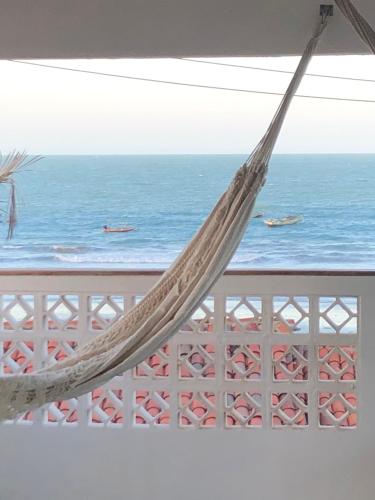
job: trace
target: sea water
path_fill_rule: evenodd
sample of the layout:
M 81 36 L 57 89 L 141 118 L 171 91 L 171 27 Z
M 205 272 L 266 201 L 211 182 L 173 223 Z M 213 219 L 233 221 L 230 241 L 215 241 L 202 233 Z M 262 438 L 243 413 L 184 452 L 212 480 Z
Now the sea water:
M 202 223 L 246 156 L 241 155 L 156 155 L 152 156 L 49 156 L 16 174 L 19 204 L 19 222 L 13 240 L 6 241 L 6 216 L 0 225 L 0 267 L 57 268 L 165 268 L 172 262 Z M 375 155 L 276 155 L 271 159 L 267 183 L 258 198 L 255 210 L 264 212 L 265 218 L 292 215 L 304 215 L 303 223 L 268 229 L 262 218 L 253 219 L 231 263 L 230 268 L 375 268 Z M 135 232 L 107 234 L 101 229 L 105 224 L 111 226 L 131 225 L 137 228 Z M 6 209 L 6 187 L 0 186 L 1 208 Z

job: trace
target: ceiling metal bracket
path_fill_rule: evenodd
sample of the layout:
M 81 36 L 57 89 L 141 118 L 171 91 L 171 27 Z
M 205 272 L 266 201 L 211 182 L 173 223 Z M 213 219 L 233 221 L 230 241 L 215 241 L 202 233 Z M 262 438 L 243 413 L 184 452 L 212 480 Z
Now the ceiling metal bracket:
M 334 16 L 333 15 L 333 4 L 321 4 L 320 7 L 320 16 L 321 16 L 323 21 L 328 17 Z

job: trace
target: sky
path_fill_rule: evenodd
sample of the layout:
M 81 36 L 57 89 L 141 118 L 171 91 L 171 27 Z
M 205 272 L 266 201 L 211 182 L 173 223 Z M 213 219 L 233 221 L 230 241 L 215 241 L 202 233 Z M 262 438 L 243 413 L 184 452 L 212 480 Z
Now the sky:
M 264 133 L 281 99 L 275 96 L 182 87 L 83 74 L 30 66 L 8 61 L 0 61 L 1 91 L 0 149 L 3 154 L 13 150 L 24 150 L 31 154 L 214 154 L 249 153 Z M 375 104 L 325 101 L 296 98 L 291 107 L 274 153 L 375 153 L 374 121 L 375 117 Z M 214 66 L 175 59 L 123 60 L 54 60 L 37 62 L 125 75 L 284 93 L 291 76 L 244 69 Z M 310 65 L 309 72 L 360 78 L 375 78 L 375 56 L 316 56 Z M 351 82 L 306 76 L 298 93 L 375 100 L 375 83 Z M 216 59 L 215 61 L 293 71 L 298 63 L 297 57 L 247 58 Z

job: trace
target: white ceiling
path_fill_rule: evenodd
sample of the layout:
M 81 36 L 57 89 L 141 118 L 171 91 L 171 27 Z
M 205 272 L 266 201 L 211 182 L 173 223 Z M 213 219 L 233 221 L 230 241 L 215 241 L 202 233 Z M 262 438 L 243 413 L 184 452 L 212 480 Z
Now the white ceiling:
M 174 57 L 193 56 L 197 57 L 232 56 L 294 55 L 300 54 L 317 18 L 321 0 L 0 0 L 0 59 L 18 58 L 102 58 L 143 57 Z M 319 49 L 320 53 L 330 54 L 367 53 L 366 49 L 336 7 L 335 15 Z M 375 26 L 375 0 L 354 0 L 356 5 L 370 22 Z

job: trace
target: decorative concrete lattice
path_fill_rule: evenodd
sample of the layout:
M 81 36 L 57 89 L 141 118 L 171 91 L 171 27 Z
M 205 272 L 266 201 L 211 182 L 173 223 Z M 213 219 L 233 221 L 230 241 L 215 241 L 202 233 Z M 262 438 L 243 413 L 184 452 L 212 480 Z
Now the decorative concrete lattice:
M 106 426 L 118 426 L 123 424 L 124 420 L 123 390 L 119 389 L 112 389 L 108 387 L 96 389 L 89 395 L 89 422 L 91 425 Z
M 133 373 L 135 378 L 149 378 L 154 379 L 167 378 L 170 373 L 170 347 L 168 344 L 163 347 L 159 349 L 152 355 L 140 364 L 135 368 Z
M 125 307 L 125 299 L 123 296 L 103 295 L 94 295 L 88 297 L 88 310 L 89 314 L 88 318 L 90 330 L 105 330 L 124 315 Z
M 321 297 L 319 305 L 320 319 L 320 333 L 337 334 L 358 334 L 358 297 Z
M 319 366 L 319 380 L 322 381 L 351 382 L 357 380 L 356 362 L 357 358 L 356 350 L 354 346 L 319 346 L 317 350 Z
M 78 407 L 78 399 L 74 398 L 69 400 L 56 402 L 46 405 L 43 411 L 44 417 L 44 423 L 48 425 L 60 425 L 64 426 L 75 425 L 78 423 L 78 415 L 77 411 Z
M 262 416 L 262 395 L 258 393 L 243 392 L 239 393 L 226 392 L 224 395 L 225 419 L 225 424 L 226 428 L 241 427 L 251 427 L 258 428 L 262 426 L 263 417 Z
M 34 296 L 30 294 L 5 294 L 0 296 L 0 312 L 1 330 L 8 332 L 14 332 L 32 330 L 34 326 Z
M 176 335 L 133 369 L 113 379 L 106 385 L 76 399 L 52 403 L 14 419 L 12 423 L 20 425 L 43 425 L 72 427 L 76 425 L 89 425 L 99 429 L 104 427 L 152 429 L 245 429 L 248 433 L 258 428 L 307 431 L 311 429 L 355 429 L 358 423 L 360 326 L 361 311 L 359 297 L 311 295 L 307 293 L 278 295 L 255 293 L 242 294 L 228 293 L 223 289 L 206 299 Z M 142 293 L 129 293 L 119 290 L 110 294 L 102 291 L 78 291 L 73 288 L 72 292 L 42 291 L 7 292 L 0 296 L 1 327 L 0 334 L 0 373 L 7 376 L 16 373 L 27 373 L 50 366 L 72 355 L 78 346 L 101 334 L 140 300 Z
M 201 333 L 212 333 L 214 330 L 214 304 L 212 298 L 208 298 L 198 307 L 192 316 L 190 320 L 181 327 L 180 332 L 182 333 L 186 332 Z
M 195 345 L 189 344 L 185 344 L 183 345 L 179 345 L 178 352 L 179 374 L 180 378 L 184 379 L 188 378 L 211 379 L 215 377 L 215 346 L 211 344 L 204 345 L 196 344 Z
M 321 428 L 331 428 L 352 429 L 357 426 L 357 397 L 355 393 L 331 393 L 329 392 L 325 393 L 319 393 L 319 424 Z
M 134 395 L 135 399 L 134 410 L 134 417 L 133 422 L 138 426 L 168 426 L 170 423 L 170 393 L 167 391 L 136 391 Z
M 226 306 L 226 313 L 225 330 L 228 332 L 243 333 L 258 333 L 262 331 L 262 299 L 259 297 L 227 297 Z
M 308 381 L 308 346 L 302 345 L 273 345 L 272 350 L 273 376 L 274 381 L 281 382 L 285 381 L 294 382 Z
M 79 297 L 76 295 L 49 295 L 45 296 L 45 311 L 44 326 L 46 330 L 57 330 L 61 331 L 74 330 L 78 329 L 78 319 Z
M 0 341 L 0 373 L 3 375 L 20 374 L 31 373 L 34 368 L 34 343 L 31 341 L 24 341 L 19 340 L 15 341 Z
M 42 362 L 43 366 L 52 366 L 59 361 L 61 361 L 67 357 L 73 355 L 76 348 L 78 344 L 77 341 L 70 340 L 50 339 L 45 339 L 42 345 L 42 356 L 43 360 Z
M 272 409 L 272 425 L 274 428 L 286 426 L 295 427 L 308 427 L 308 393 L 272 393 L 271 399 L 272 399 L 271 405 Z
M 259 380 L 261 377 L 261 347 L 259 344 L 249 345 L 231 345 L 226 345 L 225 354 L 226 367 L 225 372 L 225 376 L 226 380 Z
M 310 306 L 308 297 L 274 297 L 273 302 L 273 332 L 276 334 L 296 333 L 303 334 L 309 334 L 309 314 Z
M 216 406 L 216 394 L 209 392 L 184 392 L 179 394 L 179 425 L 183 427 L 208 428 L 212 428 L 216 426 L 216 415 L 217 411 Z

